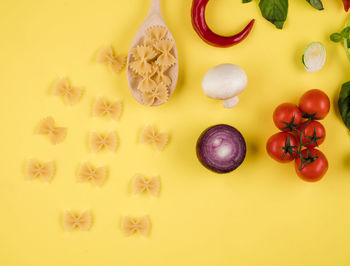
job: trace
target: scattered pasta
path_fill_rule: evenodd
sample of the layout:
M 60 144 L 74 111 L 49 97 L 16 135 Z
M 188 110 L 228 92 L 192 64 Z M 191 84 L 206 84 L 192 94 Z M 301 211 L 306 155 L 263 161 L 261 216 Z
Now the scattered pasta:
M 125 235 L 125 236 L 129 236 L 137 232 L 138 233 L 141 235 L 146 237 L 148 235 L 150 227 L 150 224 L 148 216 L 144 216 L 139 218 L 132 218 L 128 216 L 126 216 L 123 218 L 122 225 L 122 229 Z
M 138 174 L 134 177 L 132 185 L 134 195 L 135 194 L 139 194 L 146 191 L 149 193 L 153 196 L 157 196 L 159 192 L 160 188 L 160 184 L 159 177 L 152 177 L 148 179 L 142 175 L 140 174 Z
M 99 98 L 96 102 L 94 106 L 94 115 L 97 116 L 102 116 L 107 115 L 111 118 L 115 120 L 118 120 L 120 116 L 122 108 L 122 105 L 120 101 L 118 101 L 110 103 L 103 98 Z
M 108 46 L 101 51 L 98 57 L 97 61 L 102 64 L 110 65 L 113 71 L 117 73 L 120 72 L 125 65 L 126 63 L 126 56 L 124 55 L 118 55 L 116 56 L 112 48 L 113 47 Z
M 176 59 L 170 52 L 173 48 L 174 44 L 174 40 L 159 40 L 154 46 L 156 49 L 157 50 L 161 52 L 161 55 L 157 58 L 156 63 L 158 65 L 162 66 L 169 67 L 175 64 L 176 63 Z
M 38 130 L 38 134 L 40 134 L 49 135 L 51 142 L 54 145 L 59 143 L 62 142 L 65 137 L 67 133 L 67 129 L 63 127 L 56 127 L 55 124 L 54 119 L 51 117 L 47 117 L 41 121 Z
M 155 129 L 150 125 L 146 126 L 141 135 L 141 141 L 142 143 L 153 144 L 157 150 L 163 150 L 168 141 L 168 134 L 166 133 L 157 133 Z
M 157 55 L 153 48 L 148 46 L 139 45 L 132 49 L 131 53 L 135 60 L 135 61 L 131 62 L 130 66 L 133 71 L 140 75 L 141 74 L 152 72 L 152 65 L 149 61 L 151 60 Z
M 101 134 L 95 132 L 91 134 L 90 139 L 90 146 L 92 151 L 96 153 L 97 152 L 104 148 L 105 148 L 111 151 L 115 151 L 117 146 L 117 137 L 114 131 L 111 132 L 105 135 Z
M 103 167 L 99 167 L 95 168 L 90 164 L 86 162 L 80 166 L 78 174 L 79 182 L 84 182 L 91 181 L 96 185 L 100 187 L 105 180 L 106 176 L 106 169 Z
M 56 83 L 53 89 L 53 95 L 57 96 L 61 96 L 65 98 L 67 104 L 72 105 L 76 103 L 79 99 L 81 96 L 82 90 L 81 88 L 73 87 L 70 85 L 68 80 L 66 79 L 68 78 L 62 78 Z
M 169 93 L 167 87 L 164 83 L 159 83 L 154 89 L 150 91 L 143 91 L 142 94 L 142 99 L 144 104 L 149 106 L 153 105 L 156 101 L 160 101 L 158 102 L 163 103 L 167 102 L 167 101 L 169 97 Z
M 39 177 L 46 181 L 46 182 L 50 182 L 53 176 L 54 172 L 54 164 L 52 161 L 50 162 L 41 163 L 37 161 L 33 160 L 29 160 L 26 171 L 27 171 L 27 175 L 30 181 L 31 180 L 32 180 L 38 177 Z
M 68 210 L 67 210 L 64 215 L 64 226 L 66 230 L 67 231 L 71 231 L 77 227 L 85 231 L 88 231 L 91 225 L 92 219 L 89 211 L 87 210 L 83 212 L 79 215 L 77 215 L 72 212 Z

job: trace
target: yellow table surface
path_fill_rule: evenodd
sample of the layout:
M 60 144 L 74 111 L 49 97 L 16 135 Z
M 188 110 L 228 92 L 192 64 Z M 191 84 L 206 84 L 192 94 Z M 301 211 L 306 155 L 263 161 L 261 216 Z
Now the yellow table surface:
M 330 42 L 329 34 L 342 28 L 347 18 L 340 1 L 324 1 L 325 11 L 316 11 L 305 1 L 291 0 L 287 22 L 282 32 L 262 18 L 256 1 L 243 5 L 240 1 L 224 0 L 211 1 L 207 10 L 208 21 L 214 30 L 223 34 L 237 32 L 253 17 L 257 20 L 253 31 L 243 43 L 227 49 L 211 47 L 198 38 L 190 23 L 191 0 L 163 0 L 163 15 L 176 40 L 180 63 L 180 74 L 177 89 L 168 103 L 154 109 L 139 104 L 132 97 L 127 84 L 126 69 L 117 75 L 104 66 L 96 63 L 96 55 L 105 46 L 111 44 L 117 52 L 126 54 L 134 34 L 147 14 L 150 1 L 136 0 L 63 1 L 59 0 L 2 0 L 0 12 L 0 119 L 1 123 L 0 204 L 0 266 L 85 266 L 136 265 L 265 266 L 350 266 L 350 198 L 349 135 L 336 110 L 336 103 L 341 84 L 349 79 L 349 64 L 341 45 Z M 293 164 L 279 164 L 268 157 L 265 150 L 266 139 L 277 131 L 272 122 L 273 108 L 283 102 L 297 102 L 302 93 L 311 88 L 323 89 L 330 96 L 332 103 L 331 112 L 324 121 L 328 136 L 321 148 L 329 159 L 329 171 L 322 181 L 312 184 L 301 181 L 295 174 Z M 195 152 L 197 137 L 207 127 L 218 123 L 226 123 L 237 127 L 245 137 L 247 144 L 247 156 L 241 167 L 229 174 L 221 175 L 210 172 L 198 162 Z M 238 64 L 246 71 L 249 81 L 238 106 L 232 109 L 224 109 L 221 102 L 207 98 L 201 90 L 201 78 L 210 67 L 226 62 Z M 321 41 L 327 49 L 327 60 L 323 69 L 316 73 L 307 73 L 301 62 L 302 50 L 312 41 Z M 29 158 L 55 161 L 57 170 L 51 184 L 38 180 L 29 181 L 25 174 L 25 165 Z M 85 161 L 108 167 L 108 180 L 100 189 L 89 183 L 78 183 L 76 174 L 79 164 Z M 120 143 L 117 152 L 91 153 L 88 144 L 89 131 L 117 131 Z M 90 232 L 65 232 L 62 223 L 63 212 L 67 209 L 78 211 L 89 209 L 94 217 Z M 52 95 L 52 85 L 65 75 L 77 86 L 83 86 L 84 92 L 79 104 L 69 107 L 58 97 Z M 144 195 L 139 196 L 131 194 L 131 179 L 137 173 L 160 176 L 162 189 L 159 198 Z M 149 215 L 153 227 L 148 237 L 123 237 L 120 222 L 124 215 L 136 216 Z M 119 122 L 91 116 L 93 103 L 100 96 L 123 101 L 124 111 Z M 150 123 L 170 134 L 170 142 L 162 153 L 138 142 L 143 126 Z M 39 121 L 51 114 L 59 126 L 68 127 L 68 134 L 63 143 L 53 146 L 46 137 L 34 133 Z

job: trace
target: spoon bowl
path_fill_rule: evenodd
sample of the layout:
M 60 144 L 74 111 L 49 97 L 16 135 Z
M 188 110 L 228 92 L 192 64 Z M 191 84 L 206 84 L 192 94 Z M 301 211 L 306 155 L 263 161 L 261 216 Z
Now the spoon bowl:
M 128 55 L 127 62 L 127 75 L 129 87 L 132 94 L 135 99 L 143 105 L 142 94 L 137 88 L 141 78 L 136 76 L 132 69 L 130 68 L 130 64 L 132 61 L 132 57 L 131 52 L 137 45 L 142 45 L 147 29 L 154 26 L 164 26 L 167 30 L 166 39 L 174 40 L 172 35 L 161 14 L 161 0 L 151 0 L 151 5 L 147 16 L 139 28 L 133 39 Z M 175 43 L 172 52 L 172 53 L 176 59 L 176 63 L 169 68 L 165 73 L 171 79 L 171 83 L 168 87 L 169 95 L 169 99 L 175 90 L 178 78 L 178 58 L 177 51 Z M 158 106 L 164 103 L 157 99 L 151 106 Z

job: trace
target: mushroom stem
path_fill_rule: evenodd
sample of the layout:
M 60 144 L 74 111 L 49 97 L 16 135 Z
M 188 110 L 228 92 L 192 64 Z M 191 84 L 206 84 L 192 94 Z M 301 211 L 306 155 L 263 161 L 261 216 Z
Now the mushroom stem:
M 238 96 L 234 96 L 234 97 L 223 100 L 223 104 L 225 108 L 232 108 L 238 104 L 239 100 Z

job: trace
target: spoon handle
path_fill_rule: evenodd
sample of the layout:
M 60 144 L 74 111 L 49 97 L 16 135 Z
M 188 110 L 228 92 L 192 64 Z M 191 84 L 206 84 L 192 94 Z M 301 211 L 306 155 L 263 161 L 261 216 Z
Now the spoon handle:
M 161 0 L 151 0 L 150 10 L 149 13 L 157 13 L 161 14 Z

